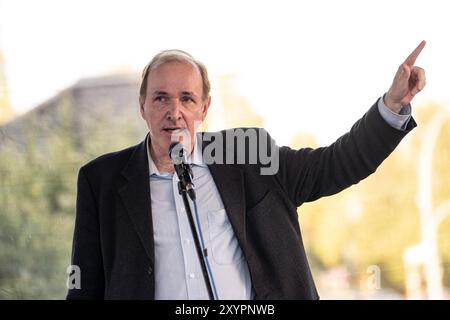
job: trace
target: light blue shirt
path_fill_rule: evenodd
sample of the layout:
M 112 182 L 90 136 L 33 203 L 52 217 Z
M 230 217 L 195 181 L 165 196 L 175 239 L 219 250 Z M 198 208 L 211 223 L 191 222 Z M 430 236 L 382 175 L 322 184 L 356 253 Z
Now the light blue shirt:
M 159 172 L 150 155 L 147 140 L 147 151 L 149 163 L 152 216 L 155 250 L 155 299 L 191 299 L 200 300 L 209 298 L 198 258 L 189 223 L 182 199 L 178 192 L 178 178 L 176 174 Z M 208 250 L 209 261 L 215 281 L 219 299 L 227 299 L 246 300 L 254 298 L 248 266 L 233 230 L 216 186 L 207 165 L 202 162 L 200 139 L 194 146 L 193 156 L 186 160 L 192 164 L 193 180 L 196 190 L 199 217 L 205 245 Z M 191 209 L 194 215 L 193 205 Z
M 178 192 L 178 178 L 176 174 L 159 172 L 150 155 L 147 139 L 147 151 L 149 166 L 153 231 L 155 250 L 155 299 L 159 300 L 176 299 L 192 299 L 196 300 L 209 299 L 200 264 L 198 259 L 187 216 L 182 199 Z M 209 253 L 209 260 L 217 288 L 219 299 L 253 299 L 254 297 L 248 265 L 232 228 L 219 193 L 207 165 L 203 162 L 199 140 L 194 145 L 193 155 L 188 157 L 187 161 L 192 164 L 193 176 L 196 192 L 199 215 L 205 245 Z M 378 101 L 378 110 L 385 121 L 393 127 L 399 130 L 404 130 L 411 117 L 411 108 L 408 104 L 398 115 L 386 107 L 382 98 Z
M 392 127 L 399 130 L 405 130 L 411 118 L 411 105 L 409 104 L 401 109 L 399 114 L 392 111 L 385 105 L 384 100 L 384 96 L 378 100 L 378 109 L 381 115 L 386 122 Z

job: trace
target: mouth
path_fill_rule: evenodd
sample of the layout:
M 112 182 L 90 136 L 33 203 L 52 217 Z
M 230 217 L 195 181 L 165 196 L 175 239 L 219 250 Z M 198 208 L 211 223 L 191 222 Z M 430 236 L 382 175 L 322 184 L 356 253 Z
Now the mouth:
M 163 127 L 161 131 L 165 133 L 167 135 L 173 137 L 183 136 L 187 134 L 187 128 L 181 127 Z
M 186 128 L 180 127 L 166 127 L 161 130 L 169 134 L 182 134 Z

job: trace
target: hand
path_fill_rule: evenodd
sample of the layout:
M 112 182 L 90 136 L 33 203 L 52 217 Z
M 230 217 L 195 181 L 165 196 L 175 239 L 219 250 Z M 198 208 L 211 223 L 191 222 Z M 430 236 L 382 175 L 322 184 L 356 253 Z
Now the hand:
M 424 69 L 413 65 L 427 42 L 422 41 L 419 45 L 399 67 L 391 86 L 384 98 L 385 105 L 395 113 L 399 113 L 401 109 L 412 101 L 413 97 L 425 87 L 426 82 Z

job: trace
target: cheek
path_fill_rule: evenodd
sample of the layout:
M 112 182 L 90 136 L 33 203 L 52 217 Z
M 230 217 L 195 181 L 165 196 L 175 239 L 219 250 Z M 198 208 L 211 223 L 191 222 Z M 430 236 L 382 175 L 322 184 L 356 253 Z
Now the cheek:
M 193 122 L 201 122 L 203 117 L 202 109 L 200 109 L 196 111 L 190 115 L 190 121 Z
M 202 121 L 202 114 L 201 112 L 197 112 L 189 115 L 185 115 L 185 121 L 187 125 L 191 132 L 198 128 Z
M 157 132 L 156 128 L 157 130 L 158 121 L 156 121 L 156 118 L 152 112 L 149 111 L 151 110 L 145 109 L 144 112 L 143 117 L 152 136 L 154 132 Z
M 155 125 L 161 122 L 162 118 L 163 115 L 159 114 L 155 109 L 150 107 L 146 107 L 144 113 L 144 117 L 147 122 L 147 123 Z

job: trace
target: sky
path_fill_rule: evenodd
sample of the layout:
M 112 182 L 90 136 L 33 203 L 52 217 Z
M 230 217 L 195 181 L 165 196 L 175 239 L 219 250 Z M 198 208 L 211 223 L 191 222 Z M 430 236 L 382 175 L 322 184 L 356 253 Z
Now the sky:
M 195 1 L 81 0 L 0 0 L 0 47 L 5 55 L 7 77 L 12 104 L 17 113 L 23 113 L 84 77 L 100 75 L 125 70 L 140 72 L 147 62 L 160 50 L 175 48 L 187 51 L 206 64 L 211 75 L 214 89 L 214 78 L 224 74 L 237 74 L 239 93 L 248 98 L 254 110 L 265 118 L 264 125 L 279 144 L 287 144 L 295 133 L 304 132 L 316 135 L 321 143 L 328 144 L 348 130 L 389 87 L 398 67 L 422 39 L 428 43 L 415 64 L 425 68 L 427 75 L 427 87 L 413 100 L 413 108 L 432 102 L 450 106 L 450 92 L 447 79 L 450 70 L 449 1 L 386 0 L 368 1 L 341 0 L 289 1 L 285 0 L 265 1 L 229 1 L 199 0 Z

